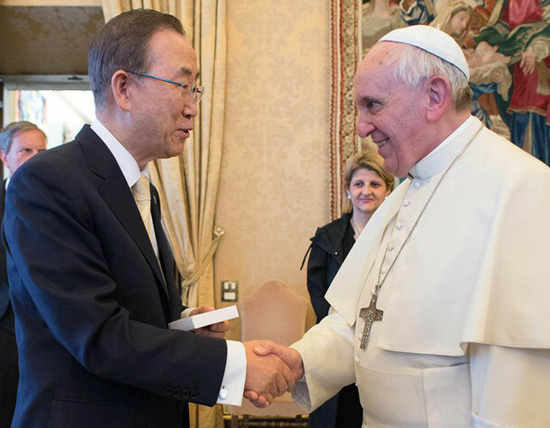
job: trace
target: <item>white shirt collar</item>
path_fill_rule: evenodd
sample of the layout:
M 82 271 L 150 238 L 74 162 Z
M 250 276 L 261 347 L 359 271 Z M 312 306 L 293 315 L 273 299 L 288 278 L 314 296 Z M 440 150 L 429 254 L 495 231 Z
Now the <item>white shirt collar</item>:
M 130 188 L 139 180 L 141 174 L 145 174 L 149 178 L 151 177 L 147 165 L 142 172 L 140 170 L 137 162 L 133 157 L 126 149 L 112 134 L 98 119 L 95 119 L 91 125 L 91 129 L 99 136 L 113 155 L 123 174 Z
M 450 135 L 431 152 L 429 154 L 414 165 L 408 175 L 412 179 L 419 179 L 424 180 L 440 173 L 447 167 L 458 154 L 463 147 L 462 143 L 464 139 L 461 137 L 471 134 L 468 130 L 474 128 L 473 125 L 480 122 L 473 116 L 471 116 L 465 121 Z

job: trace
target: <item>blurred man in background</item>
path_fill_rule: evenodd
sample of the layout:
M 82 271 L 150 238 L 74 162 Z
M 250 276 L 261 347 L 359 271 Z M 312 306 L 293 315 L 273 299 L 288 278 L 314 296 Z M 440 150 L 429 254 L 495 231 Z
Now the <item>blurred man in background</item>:
M 19 376 L 17 350 L 14 326 L 14 315 L 9 299 L 9 288 L 6 264 L 6 255 L 4 247 L 0 245 L 0 428 L 10 428 L 16 400 L 17 388 Z M 39 152 L 46 150 L 46 135 L 35 124 L 25 121 L 9 123 L 0 133 L 0 155 L 5 166 L 9 171 L 11 176 L 24 163 Z M 3 181 L 0 191 L 0 224 L 3 218 L 6 189 L 9 181 L 9 177 Z

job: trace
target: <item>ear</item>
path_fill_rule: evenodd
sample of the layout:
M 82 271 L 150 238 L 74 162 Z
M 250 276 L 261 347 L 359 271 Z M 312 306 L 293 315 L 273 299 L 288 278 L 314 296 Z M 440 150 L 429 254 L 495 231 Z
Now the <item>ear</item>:
M 8 166 L 7 157 L 7 153 L 6 155 L 3 151 L 0 151 L 0 157 L 3 163 L 7 168 Z
M 428 87 L 428 107 L 426 113 L 426 118 L 428 122 L 437 122 L 449 108 L 452 103 L 452 95 L 450 83 L 447 78 L 440 76 L 434 76 L 429 79 L 427 89 Z
M 118 106 L 121 110 L 126 111 L 130 110 L 131 103 L 130 98 L 130 88 L 133 83 L 129 75 L 126 71 L 122 70 L 117 70 L 113 75 L 111 79 L 111 90 L 114 101 Z

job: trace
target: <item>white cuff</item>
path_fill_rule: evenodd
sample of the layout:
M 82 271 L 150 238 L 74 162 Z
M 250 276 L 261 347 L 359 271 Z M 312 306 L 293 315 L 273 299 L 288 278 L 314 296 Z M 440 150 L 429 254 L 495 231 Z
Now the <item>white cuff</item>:
M 244 388 L 246 377 L 246 355 L 244 346 L 241 342 L 226 340 L 227 346 L 227 360 L 223 379 L 217 402 L 219 404 L 241 406 L 244 392 Z
M 193 307 L 189 307 L 185 309 L 181 312 L 181 319 L 184 319 L 189 317 L 190 316 L 190 312 L 196 308 Z

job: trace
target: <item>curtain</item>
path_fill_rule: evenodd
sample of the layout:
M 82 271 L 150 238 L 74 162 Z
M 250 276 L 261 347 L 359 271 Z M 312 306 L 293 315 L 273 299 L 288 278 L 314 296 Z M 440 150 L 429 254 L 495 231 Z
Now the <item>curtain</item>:
M 178 269 L 182 276 L 182 298 L 185 305 L 195 307 L 215 303 L 212 260 L 223 231 L 214 225 L 223 141 L 226 73 L 227 11 L 226 0 L 103 0 L 103 9 L 106 21 L 119 13 L 136 8 L 148 8 L 171 14 L 180 19 L 197 53 L 202 85 L 206 87 L 206 92 L 201 102 L 198 115 L 194 121 L 195 128 L 190 139 L 186 141 L 184 152 L 181 156 L 169 159 L 158 160 L 149 164 L 153 182 L 158 189 L 161 202 L 163 225 L 173 250 Z M 222 409 L 220 405 L 212 408 L 190 404 L 191 428 L 223 428 Z
M 361 8 L 361 0 L 331 0 L 330 17 L 331 90 L 330 97 L 330 179 L 329 184 L 330 188 L 329 199 L 330 218 L 333 220 L 341 216 L 344 199 L 343 184 L 343 167 L 347 159 L 358 151 L 359 140 L 356 134 L 356 127 L 355 122 L 356 110 L 353 98 L 353 80 L 360 58 L 360 46 L 359 23 Z

